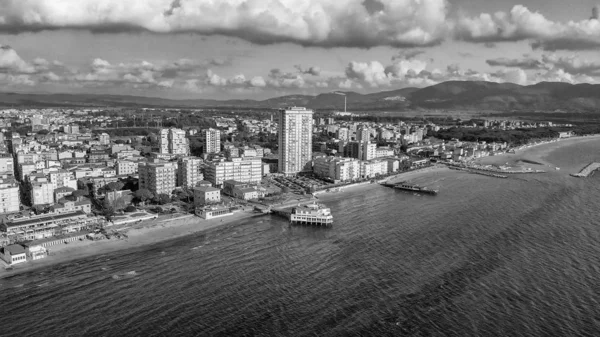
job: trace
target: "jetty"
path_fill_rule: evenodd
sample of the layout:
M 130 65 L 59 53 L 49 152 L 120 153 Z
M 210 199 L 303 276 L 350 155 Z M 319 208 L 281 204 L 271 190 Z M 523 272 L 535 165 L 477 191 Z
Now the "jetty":
M 421 193 L 431 195 L 437 195 L 439 191 L 434 189 L 430 189 L 426 187 L 416 186 L 418 185 L 412 185 L 405 182 L 395 183 L 389 183 L 383 182 L 385 183 L 380 183 L 380 185 L 393 188 L 396 189 L 409 192 Z
M 475 169 L 461 167 L 453 166 L 449 166 L 449 168 L 455 170 L 464 171 L 470 173 L 482 175 L 496 178 L 500 178 L 504 179 L 508 178 L 508 176 L 488 171 L 484 171 Z
M 593 174 L 596 170 L 600 169 L 600 163 L 598 162 L 592 162 L 582 169 L 579 173 L 571 174 L 571 176 L 580 178 L 583 177 L 588 177 Z

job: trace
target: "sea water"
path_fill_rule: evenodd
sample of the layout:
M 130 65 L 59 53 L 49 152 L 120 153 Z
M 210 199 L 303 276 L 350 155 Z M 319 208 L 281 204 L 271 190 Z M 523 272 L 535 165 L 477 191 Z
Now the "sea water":
M 518 336 L 600 335 L 600 173 L 584 180 L 567 176 L 600 157 L 597 141 L 556 150 L 546 159 L 562 170 L 500 179 L 454 171 L 426 174 L 412 182 L 441 189 L 437 196 L 422 196 L 373 185 L 364 190 L 334 194 L 327 202 L 336 218 L 331 228 L 293 227 L 280 218 L 269 216 L 248 220 L 179 239 L 40 269 L 0 280 L 0 336 L 57 336 L 78 335 L 101 336 L 193 336 L 486 336 L 495 335 Z

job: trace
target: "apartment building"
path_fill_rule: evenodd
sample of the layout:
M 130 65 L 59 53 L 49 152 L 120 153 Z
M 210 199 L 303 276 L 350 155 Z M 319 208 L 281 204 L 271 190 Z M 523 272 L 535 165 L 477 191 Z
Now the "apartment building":
M 161 194 L 168 194 L 170 195 L 175 188 L 177 180 L 177 163 L 173 162 L 153 162 L 139 163 L 139 189 L 147 189 L 156 195 Z
M 20 207 L 20 194 L 19 185 L 17 181 L 12 177 L 6 176 L 8 175 L 3 175 L 0 179 L 0 214 L 2 214 L 18 212 Z
M 184 155 L 189 155 L 189 144 L 184 130 L 173 128 L 167 129 L 161 129 L 159 136 L 159 152 L 163 154 Z
M 262 177 L 262 161 L 258 158 L 232 158 L 228 161 L 223 160 L 216 162 L 209 163 L 205 169 L 205 179 L 213 184 L 213 186 L 221 186 L 225 180 L 233 180 L 241 182 L 256 183 L 261 181 Z
M 140 163 L 131 161 L 125 160 L 120 160 L 116 162 L 116 174 L 119 175 L 134 175 L 138 173 L 138 168 L 139 164 Z
M 202 130 L 202 134 L 205 141 L 205 153 L 219 153 L 221 150 L 221 143 L 220 138 L 221 134 L 220 130 L 210 128 L 208 129 Z
M 279 154 L 278 171 L 286 175 L 294 175 L 300 172 L 311 170 L 312 156 L 313 111 L 302 107 L 291 107 L 279 110 L 279 121 L 278 125 L 279 143 Z
M 202 160 L 196 157 L 183 157 L 178 159 L 178 165 L 177 186 L 182 186 L 187 188 L 191 188 L 196 187 L 198 182 L 203 181 L 204 177 L 202 173 L 200 172 Z

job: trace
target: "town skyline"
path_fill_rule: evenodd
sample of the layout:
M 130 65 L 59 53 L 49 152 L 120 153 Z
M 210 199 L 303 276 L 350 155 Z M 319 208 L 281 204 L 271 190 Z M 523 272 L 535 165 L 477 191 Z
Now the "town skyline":
M 341 90 L 365 93 L 411 87 L 424 87 L 450 80 L 469 80 L 516 83 L 525 85 L 545 81 L 576 83 L 599 83 L 600 65 L 595 54 L 600 45 L 598 12 L 593 1 L 581 1 L 564 11 L 564 4 L 557 1 L 513 1 L 494 4 L 471 0 L 387 1 L 369 0 L 291 2 L 280 0 L 267 7 L 260 1 L 222 1 L 217 4 L 204 1 L 155 1 L 148 2 L 86 1 L 54 3 L 46 1 L 8 2 L 0 5 L 0 79 L 6 91 L 29 93 L 86 93 L 152 96 L 176 99 L 208 98 L 221 99 L 262 99 L 291 94 L 316 94 Z

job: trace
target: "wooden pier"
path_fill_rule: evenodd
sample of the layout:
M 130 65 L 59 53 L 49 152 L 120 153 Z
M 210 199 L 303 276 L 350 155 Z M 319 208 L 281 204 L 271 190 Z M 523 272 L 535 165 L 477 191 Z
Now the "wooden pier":
M 475 169 L 466 168 L 453 166 L 447 166 L 451 169 L 468 172 L 469 173 L 477 174 L 492 177 L 505 179 L 509 177 L 508 176 L 495 173 L 487 171 L 483 171 Z

